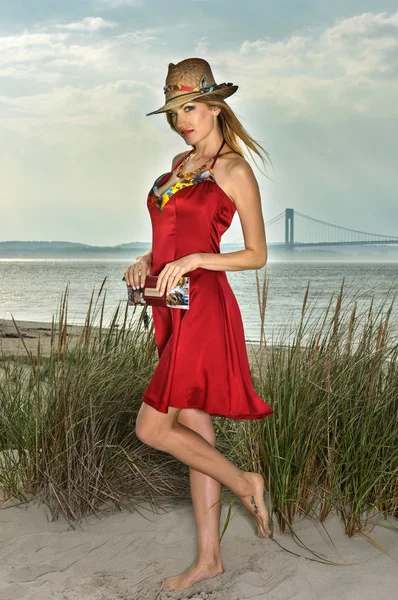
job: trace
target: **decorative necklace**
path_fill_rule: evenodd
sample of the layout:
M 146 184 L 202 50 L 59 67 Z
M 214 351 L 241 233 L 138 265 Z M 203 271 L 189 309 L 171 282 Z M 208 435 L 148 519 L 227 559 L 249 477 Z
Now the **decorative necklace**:
M 189 153 L 184 160 L 180 166 L 179 170 L 176 173 L 177 177 L 182 178 L 188 178 L 199 173 L 204 170 L 207 164 L 215 158 L 215 156 L 214 156 L 210 158 L 200 167 L 193 171 L 185 173 L 182 173 L 182 169 L 186 163 L 188 159 L 191 154 Z

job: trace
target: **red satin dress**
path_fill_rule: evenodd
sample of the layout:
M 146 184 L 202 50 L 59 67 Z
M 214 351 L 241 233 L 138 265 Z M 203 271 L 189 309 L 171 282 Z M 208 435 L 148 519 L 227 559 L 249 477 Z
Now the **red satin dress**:
M 256 392 L 252 382 L 240 309 L 225 272 L 198 268 L 182 275 L 190 276 L 190 294 L 189 309 L 151 306 L 159 361 L 141 400 L 161 412 L 167 413 L 169 406 L 180 408 L 198 408 L 212 415 L 241 420 L 265 418 L 274 411 Z M 194 150 L 193 148 L 173 170 L 160 176 L 148 194 L 147 203 L 152 225 L 152 258 L 151 275 L 158 275 L 167 263 L 192 253 L 220 253 L 220 239 L 231 223 L 236 209 L 235 205 L 215 181 L 213 168 L 224 141 L 210 168 L 194 176 L 179 181 L 160 196 L 155 195 L 155 189 L 165 184 L 171 175 Z

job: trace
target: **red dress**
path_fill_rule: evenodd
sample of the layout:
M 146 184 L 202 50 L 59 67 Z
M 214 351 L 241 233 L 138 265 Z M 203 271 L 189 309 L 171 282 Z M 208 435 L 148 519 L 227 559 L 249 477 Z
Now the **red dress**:
M 180 408 L 198 408 L 212 415 L 244 420 L 264 418 L 274 411 L 256 392 L 252 382 L 240 309 L 225 272 L 199 268 L 184 274 L 190 277 L 190 300 L 189 309 L 151 306 L 159 361 L 141 400 L 161 412 L 167 413 L 169 406 Z M 163 186 L 181 163 L 177 164 L 173 171 L 160 175 L 148 195 L 147 204 L 152 224 L 152 260 L 151 275 L 158 275 L 167 263 L 192 253 L 220 253 L 220 239 L 230 225 L 236 209 L 235 205 L 215 181 L 213 168 L 218 155 L 225 142 L 224 141 L 210 168 L 193 177 L 179 181 L 158 198 L 154 192 L 156 185 Z

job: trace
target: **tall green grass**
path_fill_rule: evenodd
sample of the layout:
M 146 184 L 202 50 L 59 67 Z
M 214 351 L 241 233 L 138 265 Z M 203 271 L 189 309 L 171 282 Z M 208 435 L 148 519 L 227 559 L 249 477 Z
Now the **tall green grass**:
M 390 322 L 395 296 L 385 312 L 385 299 L 375 311 L 372 300 L 368 312 L 358 317 L 356 300 L 343 307 L 344 279 L 334 307 L 331 300 L 325 312 L 314 319 L 311 311 L 306 310 L 309 291 L 307 286 L 300 322 L 291 342 L 271 346 L 255 380 L 258 393 L 274 407 L 274 415 L 264 421 L 255 436 L 246 436 L 256 458 L 252 465 L 266 477 L 272 508 L 276 513 L 281 533 L 293 524 L 297 516 L 310 514 L 323 521 L 332 510 L 341 514 L 348 537 L 363 530 L 368 519 L 375 514 L 398 516 L 398 342 L 391 337 Z M 267 284 L 263 284 L 261 308 L 267 293 Z M 256 425 L 248 422 L 247 430 L 252 432 Z
M 102 510 L 108 506 L 125 507 L 137 506 L 140 499 L 150 500 L 154 509 L 153 497 L 180 497 L 183 465 L 166 459 L 160 466 L 156 451 L 142 444 L 135 436 L 135 421 L 143 393 L 157 362 L 157 355 L 152 322 L 145 308 L 138 315 L 126 305 L 122 313 L 120 303 L 106 328 L 104 324 L 105 296 L 99 304 L 104 279 L 94 307 L 92 296 L 81 335 L 75 339 L 67 337 L 67 290 L 61 300 L 57 323 L 53 322 L 50 355 L 45 357 L 38 340 L 37 352 L 18 357 L 2 356 L 3 375 L 0 380 L 0 480 L 5 498 L 15 497 L 25 501 L 34 498 L 47 503 L 55 519 L 61 513 L 71 522 L 95 510 Z M 184 493 L 189 496 L 189 484 Z M 93 324 L 99 318 L 99 326 Z
M 384 311 L 385 303 L 375 310 L 372 300 L 367 312 L 359 315 L 356 298 L 344 305 L 344 279 L 334 306 L 332 297 L 326 310 L 320 311 L 308 307 L 309 285 L 306 290 L 299 325 L 279 333 L 268 345 L 264 331 L 266 299 L 269 285 L 265 270 L 262 286 L 256 271 L 256 279 L 261 325 L 261 344 L 252 368 L 253 380 L 258 393 L 274 408 L 274 414 L 261 421 L 236 421 L 215 417 L 217 447 L 240 467 L 261 472 L 266 479 L 270 505 L 283 534 L 300 516 L 311 515 L 323 521 L 331 511 L 340 513 L 348 536 L 363 531 L 373 514 L 398 516 L 398 343 L 391 336 L 391 317 L 394 300 Z M 94 291 L 87 312 L 86 322 L 79 337 L 71 338 L 67 335 L 68 289 L 63 296 L 52 329 L 50 354 L 44 356 L 39 339 L 36 352 L 16 357 L 2 354 L 0 376 L 0 481 L 4 499 L 38 500 L 48 504 L 54 519 L 61 513 L 71 522 L 107 507 L 138 509 L 141 500 L 147 500 L 155 510 L 168 500 L 190 497 L 188 467 L 168 455 L 145 446 L 135 437 L 135 421 L 143 394 L 158 360 L 152 321 L 145 307 L 135 308 L 119 305 L 105 327 L 104 279 L 94 303 Z

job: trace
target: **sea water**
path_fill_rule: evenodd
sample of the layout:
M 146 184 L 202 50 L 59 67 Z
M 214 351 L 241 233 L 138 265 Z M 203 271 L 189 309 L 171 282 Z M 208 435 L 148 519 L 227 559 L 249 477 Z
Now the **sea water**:
M 335 307 L 337 297 L 344 280 L 343 305 L 348 312 L 353 302 L 357 302 L 357 315 L 367 313 L 373 296 L 374 310 L 384 301 L 386 311 L 398 288 L 398 263 L 366 262 L 281 262 L 267 262 L 266 267 L 258 271 L 260 288 L 266 276 L 267 289 L 266 307 L 264 317 L 264 332 L 267 342 L 280 338 L 281 332 L 288 336 L 294 335 L 302 315 L 302 307 L 307 288 L 309 286 L 306 315 L 307 323 L 314 322 L 323 316 L 331 300 L 331 311 Z M 50 322 L 57 314 L 61 295 L 68 289 L 68 324 L 84 324 L 92 292 L 95 303 L 102 283 L 106 279 L 98 304 L 106 292 L 104 322 L 109 322 L 118 304 L 124 309 L 127 301 L 126 285 L 121 279 L 130 262 L 123 259 L 88 259 L 84 260 L 56 259 L 0 259 L 0 318 L 22 320 Z M 227 277 L 234 292 L 241 311 L 246 340 L 260 341 L 261 323 L 256 280 L 256 270 L 241 271 L 227 271 Z M 398 310 L 396 301 L 390 320 L 391 328 L 398 336 Z M 140 306 L 136 311 L 134 318 L 139 316 Z

